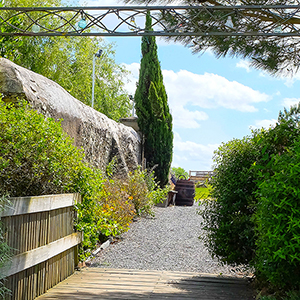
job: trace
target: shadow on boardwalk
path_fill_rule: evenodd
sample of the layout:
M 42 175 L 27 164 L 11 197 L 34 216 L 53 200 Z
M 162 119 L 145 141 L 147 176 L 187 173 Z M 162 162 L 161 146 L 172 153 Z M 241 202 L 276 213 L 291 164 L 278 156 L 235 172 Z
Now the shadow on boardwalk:
M 208 300 L 248 300 L 255 299 L 250 285 L 247 279 L 228 277 L 222 277 L 206 274 L 183 272 L 153 271 L 130 270 L 118 269 L 109 269 L 89 268 L 76 273 L 49 291 L 44 295 L 38 298 L 38 300 L 55 299 L 77 300 L 104 299 L 166 299 L 180 299 L 187 300 L 191 299 Z

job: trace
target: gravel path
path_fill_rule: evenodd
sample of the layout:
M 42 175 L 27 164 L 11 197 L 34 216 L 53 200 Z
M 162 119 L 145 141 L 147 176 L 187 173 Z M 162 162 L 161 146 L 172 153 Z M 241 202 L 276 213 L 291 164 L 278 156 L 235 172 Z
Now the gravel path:
M 199 237 L 204 232 L 201 228 L 201 218 L 197 213 L 198 207 L 197 204 L 191 207 L 172 206 L 165 208 L 155 207 L 155 218 L 142 218 L 137 221 L 132 223 L 130 230 L 122 235 L 122 241 L 111 244 L 107 249 L 101 250 L 91 262 L 91 267 L 121 268 L 128 269 L 155 270 L 178 271 L 198 272 L 205 273 L 235 275 L 246 275 L 246 273 L 242 273 L 239 268 L 235 268 L 228 266 L 221 266 L 216 259 L 212 259 Z

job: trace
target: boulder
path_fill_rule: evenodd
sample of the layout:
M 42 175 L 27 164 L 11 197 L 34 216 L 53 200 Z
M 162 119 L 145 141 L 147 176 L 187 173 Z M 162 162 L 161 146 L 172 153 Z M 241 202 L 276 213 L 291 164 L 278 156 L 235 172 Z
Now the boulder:
M 118 172 L 121 176 L 129 171 L 135 169 L 140 163 L 141 140 L 139 134 L 132 128 L 116 122 L 110 119 L 103 114 L 84 104 L 72 96 L 58 84 L 51 80 L 29 70 L 19 66 L 4 58 L 0 58 L 0 88 L 4 101 L 15 102 L 19 99 L 24 99 L 29 102 L 32 108 L 46 116 L 58 120 L 62 119 L 62 127 L 74 140 L 74 145 L 83 148 L 87 161 L 99 168 L 104 169 L 111 160 L 116 157 Z

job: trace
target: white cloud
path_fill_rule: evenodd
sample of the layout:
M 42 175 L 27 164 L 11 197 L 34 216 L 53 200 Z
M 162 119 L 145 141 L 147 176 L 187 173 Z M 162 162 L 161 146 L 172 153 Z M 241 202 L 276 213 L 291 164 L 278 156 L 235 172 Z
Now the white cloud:
M 176 73 L 170 70 L 163 70 L 164 81 L 171 103 L 175 105 L 181 105 L 188 104 L 202 108 L 220 108 L 220 107 L 237 110 L 243 112 L 253 112 L 257 110 L 253 104 L 261 102 L 265 102 L 270 101 L 271 97 L 235 81 L 230 81 L 223 77 L 215 74 L 208 73 L 202 74 L 204 75 L 195 74 L 185 70 L 181 70 Z
M 211 170 L 213 162 L 212 161 L 213 152 L 218 148 L 219 144 L 207 144 L 209 145 L 200 144 L 190 141 L 183 141 L 178 133 L 174 131 L 174 144 L 173 159 L 172 166 L 177 167 L 182 167 L 186 170 Z
M 240 60 L 236 65 L 237 68 L 241 68 L 245 69 L 247 73 L 251 72 L 250 63 L 249 61 L 245 60 Z
M 265 70 L 260 69 L 259 76 L 259 77 L 268 78 L 272 80 L 278 80 L 283 81 L 285 85 L 289 88 L 293 87 L 293 86 L 295 82 L 300 80 L 300 70 L 292 75 L 287 73 L 285 75 L 283 74 L 279 74 L 274 77 L 270 73 Z M 250 73 L 251 71 L 251 62 L 247 60 L 242 60 L 242 59 L 238 62 L 236 63 L 236 67 L 245 69 L 247 73 Z
M 300 98 L 284 98 L 283 103 L 282 101 L 282 105 L 286 108 L 290 108 L 291 106 L 298 105 L 299 101 L 300 103 Z
M 271 97 L 265 94 L 250 88 L 235 81 L 230 81 L 223 77 L 215 74 L 206 73 L 202 75 L 196 74 L 183 70 L 176 72 L 169 70 L 162 70 L 166 89 L 168 96 L 170 108 L 171 108 L 174 122 L 174 127 L 185 128 L 200 128 L 200 122 L 208 119 L 208 114 L 201 109 L 206 108 L 224 108 L 236 110 L 243 112 L 252 112 L 257 111 L 254 105 L 256 103 L 269 101 Z M 123 64 L 131 73 L 130 78 L 131 82 L 126 85 L 128 92 L 134 94 L 136 87 L 136 83 L 138 80 L 140 64 L 136 63 L 129 64 L 131 65 Z
M 174 127 L 187 128 L 200 128 L 198 121 L 202 121 L 208 119 L 208 115 L 204 112 L 200 111 L 191 111 L 184 107 L 185 103 L 183 100 L 183 104 L 178 104 L 174 105 L 172 100 L 169 96 L 169 101 L 170 107 L 173 117 L 173 121 Z M 128 78 L 130 81 L 126 86 L 126 88 L 129 93 L 134 95 L 136 87 L 136 84 L 138 80 L 140 64 L 136 63 L 132 63 L 131 65 L 123 64 L 131 73 Z M 168 93 L 168 88 L 166 85 L 166 87 Z
M 269 78 L 269 80 L 279 80 L 284 82 L 284 85 L 288 87 L 288 88 L 292 88 L 295 82 L 300 80 L 300 73 L 299 71 L 297 72 L 292 76 L 288 75 L 280 74 L 274 77 L 270 75 L 271 74 L 264 70 L 261 70 L 259 74 L 260 77 Z
M 294 83 L 297 78 L 295 77 L 288 77 L 290 78 L 283 77 L 279 77 L 286 82 L 283 83 L 288 87 L 290 88 L 292 87 Z
M 208 119 L 208 115 L 204 112 L 200 111 L 190 111 L 182 106 L 173 107 L 173 109 L 171 105 L 171 110 L 173 118 L 173 121 L 174 127 L 181 128 L 199 128 L 200 126 L 201 125 L 197 122 L 199 121 L 203 121 Z
M 254 129 L 263 128 L 267 129 L 275 126 L 277 121 L 276 119 L 272 119 L 268 120 L 269 119 L 266 119 L 262 120 L 256 120 L 254 125 L 249 126 L 249 127 Z
M 259 77 L 261 77 L 265 78 L 269 76 L 270 76 L 266 71 L 263 71 L 259 72 Z
M 131 73 L 128 77 L 129 82 L 126 84 L 126 88 L 129 94 L 135 95 L 136 85 L 136 84 L 138 81 L 140 65 L 139 63 L 133 63 L 129 65 L 127 64 L 121 64 Z

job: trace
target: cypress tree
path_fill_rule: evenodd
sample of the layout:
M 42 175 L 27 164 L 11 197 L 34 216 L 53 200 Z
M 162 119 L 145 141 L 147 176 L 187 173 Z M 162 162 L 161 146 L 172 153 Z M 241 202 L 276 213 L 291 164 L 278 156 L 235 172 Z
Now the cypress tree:
M 136 113 L 138 117 L 138 125 L 143 135 L 144 143 L 144 157 L 146 158 L 147 168 L 151 168 L 155 166 L 154 172 L 157 179 L 162 187 L 168 183 L 168 176 L 172 159 L 173 144 L 172 117 L 169 111 L 167 96 L 163 82 L 163 78 L 160 65 L 158 58 L 156 41 L 154 36 L 143 36 L 141 45 L 142 53 L 138 85 L 135 93 Z M 146 17 L 146 31 L 153 31 L 152 26 L 152 21 L 149 11 Z

